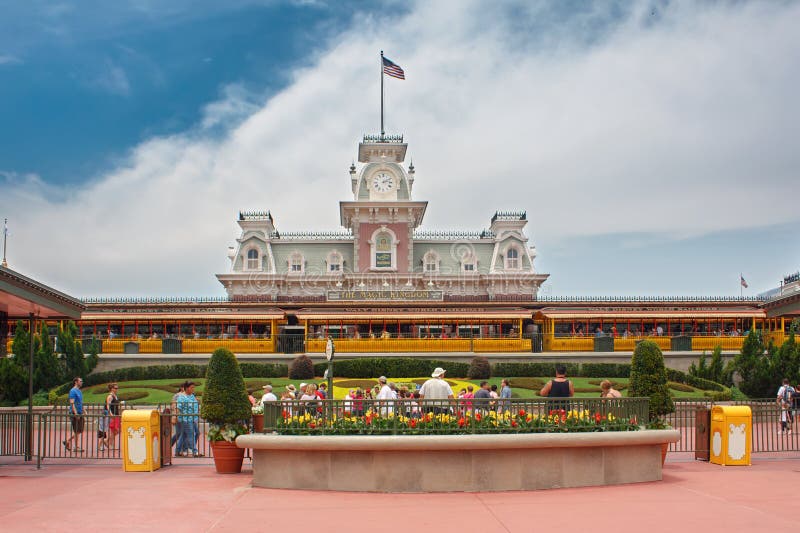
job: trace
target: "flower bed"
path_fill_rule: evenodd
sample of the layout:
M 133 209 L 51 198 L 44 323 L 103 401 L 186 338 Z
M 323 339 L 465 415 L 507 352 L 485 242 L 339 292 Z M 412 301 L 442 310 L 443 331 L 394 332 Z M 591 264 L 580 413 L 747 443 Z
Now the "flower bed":
M 523 408 L 498 412 L 493 410 L 466 410 L 454 413 L 437 413 L 429 412 L 415 416 L 396 414 L 387 408 L 369 409 L 364 415 L 355 416 L 351 414 L 333 414 L 329 417 L 321 417 L 319 412 L 291 415 L 289 410 L 284 410 L 274 429 L 280 434 L 293 435 L 327 434 L 340 435 L 433 434 L 531 433 L 599 432 L 608 431 L 635 431 L 639 429 L 637 417 L 622 418 L 611 412 L 592 411 L 588 409 L 552 410 L 544 414 Z

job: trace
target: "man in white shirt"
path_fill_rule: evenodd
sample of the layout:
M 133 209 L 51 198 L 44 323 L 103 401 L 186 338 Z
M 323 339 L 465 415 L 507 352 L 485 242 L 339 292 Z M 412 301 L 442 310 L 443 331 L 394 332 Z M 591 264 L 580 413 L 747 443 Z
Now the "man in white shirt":
M 263 386 L 264 392 L 261 399 L 261 403 L 264 404 L 267 402 L 275 402 L 278 400 L 277 396 L 273 393 L 273 389 L 272 385 L 267 385 Z
M 781 427 L 780 432 L 783 433 L 791 434 L 792 428 L 793 418 L 791 410 L 795 389 L 791 386 L 788 378 L 784 378 L 782 384 L 777 393 L 777 402 L 781 412 Z
M 444 379 L 445 370 L 438 366 L 432 374 L 432 378 L 425 382 L 419 392 L 421 400 L 431 400 L 434 405 L 428 406 L 424 409 L 435 414 L 450 412 L 448 404 L 453 400 L 454 396 L 451 387 Z
M 377 396 L 379 402 L 381 416 L 386 416 L 394 412 L 394 402 L 397 398 L 397 393 L 388 385 L 386 376 L 380 376 L 378 379 L 381 388 Z

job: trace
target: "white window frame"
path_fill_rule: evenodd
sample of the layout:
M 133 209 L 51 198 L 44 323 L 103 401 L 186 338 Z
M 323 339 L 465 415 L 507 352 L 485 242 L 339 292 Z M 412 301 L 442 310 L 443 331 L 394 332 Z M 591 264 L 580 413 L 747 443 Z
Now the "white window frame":
M 513 244 L 508 246 L 504 252 L 503 256 L 504 260 L 504 270 L 521 270 L 522 261 L 520 248 Z M 510 258 L 509 255 L 512 251 L 516 254 L 516 258 Z M 517 264 L 512 265 L 512 260 Z
M 383 271 L 397 271 L 397 249 L 399 241 L 394 231 L 385 226 L 381 226 L 373 232 L 368 243 L 370 246 L 370 267 L 372 270 Z M 377 239 L 382 232 L 388 234 L 391 239 L 390 251 L 391 255 L 391 267 L 376 267 Z
M 302 253 L 298 251 L 291 253 L 287 261 L 288 265 L 288 274 L 300 274 L 304 273 L 305 267 L 305 259 Z M 299 264 L 299 270 L 292 269 L 296 262 L 300 263 Z
M 337 274 L 343 271 L 344 260 L 343 255 L 336 250 L 332 250 L 327 256 L 326 261 L 326 270 L 328 274 Z M 336 265 L 336 269 L 332 268 Z
M 255 271 L 260 270 L 260 265 L 261 255 L 258 249 L 254 247 L 249 247 L 251 248 L 247 249 L 244 255 L 244 270 L 249 271 Z M 256 253 L 254 258 L 249 257 L 251 253 Z M 251 265 L 251 261 L 255 261 L 255 265 Z
M 461 271 L 470 274 L 477 272 L 477 265 L 478 261 L 473 255 L 469 254 L 462 258 L 461 265 Z
M 433 250 L 429 250 L 423 257 L 423 273 L 438 273 L 440 268 L 440 258 L 438 254 Z M 434 267 L 431 269 L 427 268 L 432 265 Z

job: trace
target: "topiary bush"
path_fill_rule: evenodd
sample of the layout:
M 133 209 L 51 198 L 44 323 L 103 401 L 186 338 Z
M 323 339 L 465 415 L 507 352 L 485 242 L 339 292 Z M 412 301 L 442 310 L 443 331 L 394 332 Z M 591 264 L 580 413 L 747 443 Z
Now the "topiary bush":
M 637 344 L 632 357 L 629 386 L 629 397 L 646 397 L 650 398 L 649 407 L 649 417 L 651 423 L 658 423 L 663 416 L 676 410 L 667 383 L 667 374 L 662 353 L 658 345 L 651 341 L 646 340 Z
M 314 365 L 311 359 L 306 355 L 301 355 L 294 359 L 289 367 L 288 377 L 295 380 L 302 379 L 314 379 Z
M 234 354 L 226 348 L 218 348 L 213 353 L 209 361 L 206 374 L 206 383 L 200 413 L 212 426 L 208 434 L 209 440 L 214 441 L 225 440 L 231 442 L 239 435 L 247 432 L 245 425 L 251 417 L 251 407 L 245 387 L 244 379 Z
M 489 379 L 491 376 L 491 367 L 488 358 L 484 356 L 476 356 L 471 360 L 467 375 L 468 379 Z

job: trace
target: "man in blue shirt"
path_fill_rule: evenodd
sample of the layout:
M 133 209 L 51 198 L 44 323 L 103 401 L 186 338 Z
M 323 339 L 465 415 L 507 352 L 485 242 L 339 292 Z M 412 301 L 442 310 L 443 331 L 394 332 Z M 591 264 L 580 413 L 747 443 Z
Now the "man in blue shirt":
M 62 442 L 65 447 L 68 451 L 82 452 L 83 451 L 79 446 L 79 435 L 83 433 L 84 425 L 84 420 L 82 416 L 83 412 L 83 397 L 81 389 L 84 381 L 79 377 L 73 378 L 73 387 L 69 393 L 69 407 L 72 431 L 71 436 Z
M 500 405 L 498 412 L 502 412 L 509 411 L 511 407 L 512 390 L 508 379 L 503 379 L 501 383 L 502 387 L 500 395 L 501 400 Z

